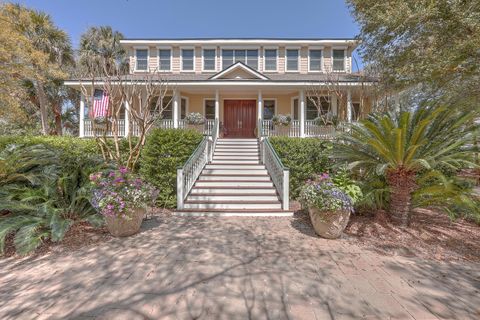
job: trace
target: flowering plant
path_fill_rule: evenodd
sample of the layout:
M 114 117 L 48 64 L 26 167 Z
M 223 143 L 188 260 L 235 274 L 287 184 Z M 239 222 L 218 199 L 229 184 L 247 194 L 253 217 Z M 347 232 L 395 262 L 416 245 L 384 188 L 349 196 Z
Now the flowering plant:
M 275 124 L 273 125 L 289 126 L 291 123 L 292 119 L 290 115 L 286 115 L 281 114 L 273 116 L 272 121 Z
M 90 179 L 92 186 L 92 191 L 91 204 L 101 215 L 122 218 L 127 220 L 131 220 L 130 214 L 133 209 L 145 207 L 149 203 L 153 203 L 158 195 L 158 191 L 151 186 L 140 179 L 133 174 L 129 172 L 127 168 L 121 167 L 117 170 L 100 172 L 90 175 Z
M 195 113 L 188 113 L 185 118 L 187 124 L 196 125 L 201 125 L 205 123 L 205 118 L 202 114 L 194 112 Z
M 307 181 L 300 191 L 300 201 L 304 207 L 315 207 L 321 211 L 339 211 L 343 210 L 353 212 L 353 202 L 351 197 L 345 192 L 334 184 L 330 177 L 326 172 L 316 177 L 316 179 Z

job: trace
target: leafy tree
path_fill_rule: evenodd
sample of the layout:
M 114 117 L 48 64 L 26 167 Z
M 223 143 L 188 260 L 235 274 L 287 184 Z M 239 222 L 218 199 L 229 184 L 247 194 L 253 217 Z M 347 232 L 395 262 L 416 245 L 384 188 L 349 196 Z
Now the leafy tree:
M 478 108 L 480 79 L 480 29 L 480 1 L 458 0 L 407 0 L 401 1 L 347 0 L 353 15 L 361 28 L 361 56 L 368 66 L 378 72 L 385 88 L 392 88 L 398 92 L 407 88 L 417 88 L 412 94 L 418 94 L 424 99 L 433 99 L 449 103 L 461 101 L 471 107 Z
M 475 149 L 471 145 L 473 135 L 479 131 L 479 125 L 475 123 L 478 113 L 474 111 L 464 111 L 454 108 L 440 107 L 436 108 L 424 107 L 408 112 L 373 114 L 367 119 L 358 124 L 352 125 L 350 133 L 343 136 L 343 143 L 339 145 L 334 155 L 339 159 L 347 162 L 350 169 L 355 170 L 366 179 L 379 182 L 379 176 L 386 182 L 390 195 L 390 213 L 393 221 L 405 226 L 409 221 L 409 215 L 412 205 L 412 195 L 415 191 L 424 190 L 423 196 L 428 192 L 431 199 L 433 192 L 460 199 L 457 195 L 467 195 L 468 191 L 463 194 L 461 189 L 452 188 L 452 184 L 446 183 L 447 179 L 443 173 L 447 169 L 453 172 L 459 169 L 467 167 L 475 167 L 474 159 Z M 417 200 L 422 200 L 422 194 L 417 192 L 415 196 Z M 425 179 L 426 175 L 430 175 L 433 179 Z M 384 191 L 381 185 L 378 189 Z

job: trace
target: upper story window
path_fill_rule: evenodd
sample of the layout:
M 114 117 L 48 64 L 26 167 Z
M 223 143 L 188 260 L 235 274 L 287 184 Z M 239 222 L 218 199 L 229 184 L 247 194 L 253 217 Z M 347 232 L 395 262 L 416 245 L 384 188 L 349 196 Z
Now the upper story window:
M 182 49 L 182 70 L 185 71 L 194 71 L 194 50 L 192 49 Z
M 321 62 L 322 64 L 322 50 L 318 49 L 313 49 L 309 51 L 309 71 L 321 71 L 322 69 Z
M 208 71 L 215 71 L 216 69 L 216 58 L 215 60 L 216 54 L 216 49 L 204 49 L 203 52 L 203 70 Z
M 148 69 L 148 49 L 136 49 L 135 52 L 136 62 L 135 66 L 135 70 L 140 71 L 147 71 Z
M 332 53 L 333 63 L 333 71 L 345 71 L 345 50 L 343 49 L 334 49 Z
M 299 50 L 297 49 L 287 49 L 286 52 L 286 70 L 289 71 L 298 71 L 298 70 L 299 62 L 298 64 L 299 56 Z
M 277 69 L 277 49 L 265 49 L 264 52 L 264 70 L 267 71 L 276 71 Z
M 162 71 L 170 71 L 171 69 L 171 50 L 169 49 L 160 49 L 158 50 L 159 62 L 159 70 Z
M 241 62 L 245 64 L 254 69 L 258 69 L 258 49 L 222 49 L 222 70 L 237 62 Z

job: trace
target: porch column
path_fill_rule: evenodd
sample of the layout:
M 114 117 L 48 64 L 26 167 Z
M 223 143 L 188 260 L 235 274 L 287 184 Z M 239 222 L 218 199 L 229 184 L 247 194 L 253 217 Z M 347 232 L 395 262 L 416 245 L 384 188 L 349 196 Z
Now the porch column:
M 124 136 L 126 137 L 129 136 L 130 132 L 130 120 L 129 118 L 130 106 L 128 102 L 129 101 L 125 101 L 125 116 L 124 120 L 125 122 L 124 126 L 125 126 L 124 132 Z
M 303 89 L 299 91 L 299 95 L 300 115 L 300 137 L 305 137 L 305 94 Z
M 84 96 L 85 95 L 81 94 L 80 102 L 79 127 L 79 137 L 83 137 L 85 136 L 84 132 L 85 110 L 85 105 Z
M 257 121 L 261 121 L 263 117 L 263 104 L 262 91 L 260 90 L 258 90 L 258 98 L 257 100 L 258 104 Z
M 351 91 L 352 90 L 348 89 L 347 94 L 347 122 L 350 123 L 352 122 L 352 100 Z
M 174 91 L 173 104 L 173 124 L 174 128 L 178 128 L 179 126 L 179 107 L 180 103 L 179 102 L 179 94 L 178 90 L 176 90 Z
M 215 119 L 217 122 L 217 132 L 215 133 L 218 138 L 219 132 L 219 125 L 220 112 L 219 97 L 219 93 L 218 88 L 215 92 Z

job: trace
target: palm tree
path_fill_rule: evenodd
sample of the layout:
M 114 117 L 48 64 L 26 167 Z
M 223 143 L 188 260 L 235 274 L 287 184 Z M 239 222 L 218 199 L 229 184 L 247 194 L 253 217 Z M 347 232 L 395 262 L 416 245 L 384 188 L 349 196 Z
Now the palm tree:
M 92 27 L 82 34 L 80 41 L 79 58 L 79 63 L 85 73 L 96 75 L 108 73 L 111 74 L 119 66 L 126 63 L 125 49 L 120 44 L 120 40 L 123 39 L 123 35 L 119 32 L 114 30 L 109 26 L 101 26 L 99 27 Z
M 365 177 L 381 176 L 385 178 L 390 192 L 390 214 L 393 221 L 404 226 L 408 225 L 412 201 L 412 193 L 417 189 L 418 175 L 430 171 L 441 172 L 440 168 L 447 168 L 451 170 L 475 166 L 473 158 L 474 150 L 470 147 L 474 133 L 478 131 L 479 127 L 474 121 L 478 114 L 474 111 L 465 111 L 451 107 L 419 108 L 414 111 L 371 115 L 368 119 L 351 126 L 351 132 L 341 137 L 343 141 L 336 152 L 338 159 L 348 162 L 350 169 L 356 170 Z

